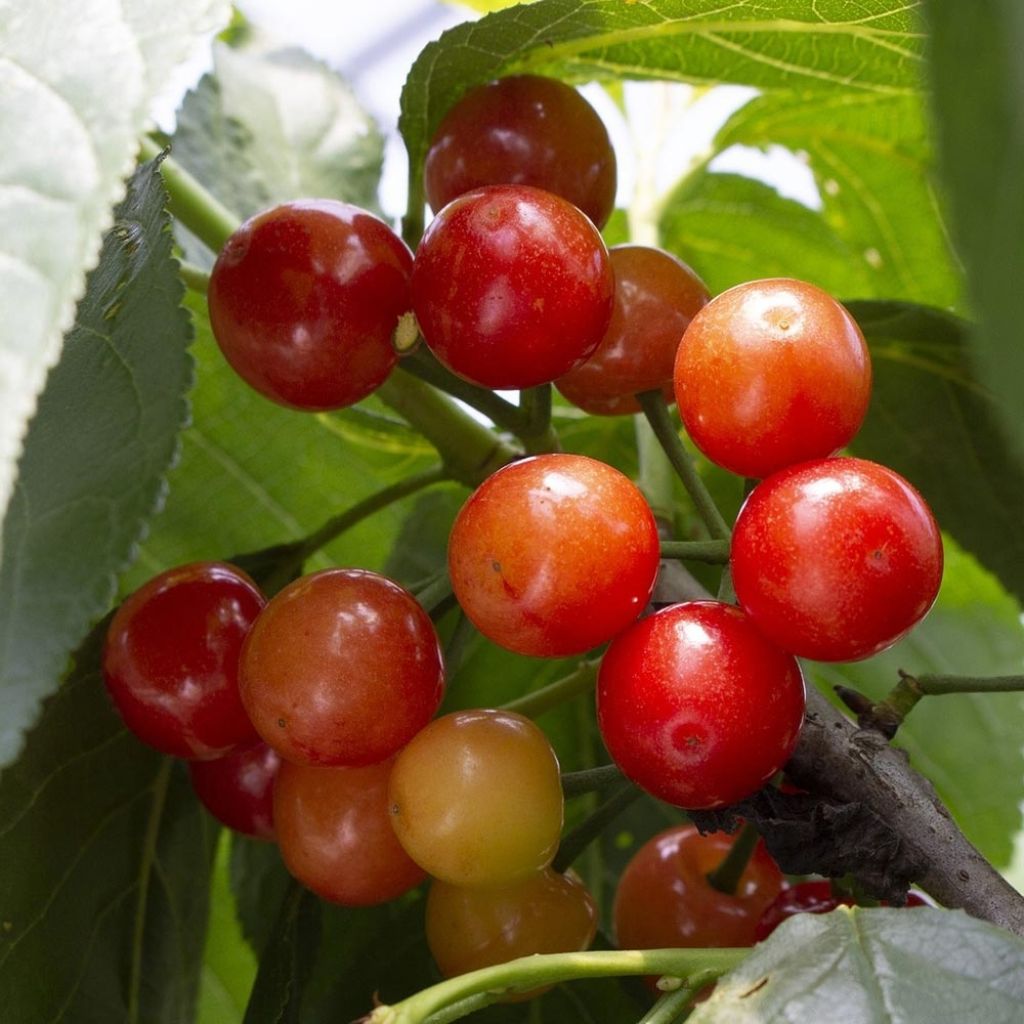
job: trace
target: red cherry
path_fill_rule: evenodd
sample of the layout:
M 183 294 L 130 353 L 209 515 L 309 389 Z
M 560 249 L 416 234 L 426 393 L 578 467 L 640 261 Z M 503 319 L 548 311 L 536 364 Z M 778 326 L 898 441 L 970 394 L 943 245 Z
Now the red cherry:
M 672 804 L 691 809 L 711 808 L 734 803 L 755 792 L 786 763 L 796 743 L 804 711 L 804 683 L 796 660 L 765 639 L 740 609 L 719 602 L 699 601 L 668 607 L 638 622 L 615 639 L 602 660 L 597 687 L 598 724 L 607 749 L 624 774 L 649 793 Z
M 593 224 L 570 203 L 551 193 L 525 186 L 492 186 L 464 194 L 443 208 L 428 228 L 416 253 L 412 281 L 414 310 L 424 339 L 437 358 L 457 375 L 484 387 L 521 389 L 552 381 L 583 361 L 596 348 L 608 324 L 613 304 L 614 282 L 604 242 Z
M 766 907 L 774 900 L 783 885 L 782 873 L 761 842 L 756 846 L 733 894 L 724 893 L 711 886 L 707 877 L 724 859 L 736 837 L 718 833 L 702 836 L 692 824 L 666 830 L 646 842 L 635 854 L 622 873 L 616 893 L 613 912 L 616 940 L 622 949 L 721 947 L 748 946 L 755 942 L 755 928 Z
M 261 741 L 254 745 L 213 760 L 191 762 L 189 767 L 192 784 L 197 795 L 208 811 L 224 825 L 238 832 L 260 839 L 273 840 L 275 836 L 273 821 L 273 785 L 280 762 L 278 754 Z
M 870 656 L 893 644 L 926 614 L 939 591 L 943 561 L 941 535 L 925 500 L 903 477 L 886 467 L 862 459 L 836 458 L 805 463 L 780 471 L 756 487 L 741 510 L 733 534 L 731 554 L 732 577 L 739 603 L 766 637 L 796 655 L 823 661 L 852 661 Z
M 381 761 L 394 754 L 430 721 L 440 702 L 445 682 L 439 641 L 429 616 L 410 594 L 393 581 L 367 570 L 333 569 L 311 574 L 290 584 L 270 601 L 254 626 L 243 651 L 240 672 L 241 696 L 259 734 L 285 758 L 296 763 L 327 765 L 361 765 Z
M 866 415 L 871 389 L 870 355 L 856 322 L 836 300 L 811 284 L 788 279 L 770 279 L 739 285 L 719 295 L 694 317 L 679 346 L 674 373 L 676 398 L 681 418 L 694 443 L 712 462 L 741 475 L 758 479 L 795 462 L 831 455 L 852 440 Z
M 521 75 L 504 78 L 470 90 L 444 117 L 434 135 L 425 162 L 425 184 L 428 201 L 435 212 L 463 193 L 486 185 L 511 184 L 535 186 L 557 194 L 583 211 L 599 228 L 605 224 L 613 207 L 616 188 L 616 159 L 604 124 L 588 102 L 574 89 L 558 80 L 534 75 Z
M 216 340 L 235 371 L 255 389 L 280 404 L 306 410 L 325 410 L 351 405 L 375 390 L 387 378 L 397 359 L 391 340 L 400 315 L 410 309 L 411 254 L 405 245 L 384 222 L 356 206 L 329 199 L 307 199 L 283 204 L 252 217 L 239 227 L 224 246 L 211 273 L 208 297 L 211 324 Z
M 555 382 L 559 390 L 570 402 L 595 415 L 619 415 L 640 412 L 635 393 L 661 388 L 669 402 L 675 399 L 672 385 L 674 364 L 680 340 L 695 314 L 708 302 L 709 294 L 703 283 L 687 265 L 665 251 L 635 244 L 610 248 L 609 255 L 615 278 L 615 302 L 610 324 L 597 350 L 582 364 Z
M 635 620 L 650 598 L 659 565 L 659 541 L 654 516 L 638 488 L 617 469 L 587 457 L 567 454 L 548 454 L 510 464 L 488 478 L 466 502 L 454 522 L 449 543 L 449 570 L 454 592 L 466 614 L 482 633 L 498 644 L 522 654 L 553 657 L 580 653 L 608 640 Z
M 238 670 L 241 645 L 266 600 L 254 582 L 241 570 L 227 563 L 201 562 L 174 568 L 156 576 L 124 601 L 115 614 L 108 630 L 102 666 L 107 689 L 129 729 L 147 744 L 168 755 L 192 759 L 216 758 L 258 739 L 239 697 Z

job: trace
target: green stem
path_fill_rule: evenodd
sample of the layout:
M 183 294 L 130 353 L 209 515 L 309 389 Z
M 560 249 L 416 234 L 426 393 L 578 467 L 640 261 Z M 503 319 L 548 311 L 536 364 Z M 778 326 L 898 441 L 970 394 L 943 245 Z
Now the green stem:
M 458 619 L 447 643 L 444 649 L 444 663 L 447 676 L 449 680 L 455 676 L 461 666 L 470 644 L 480 635 L 471 621 L 460 608 Z
M 519 411 L 523 418 L 523 425 L 518 434 L 529 454 L 561 450 L 561 445 L 551 423 L 552 403 L 552 387 L 549 383 L 520 391 L 520 400 Z
M 470 997 L 483 993 L 511 994 L 574 979 L 623 976 L 666 975 L 685 978 L 698 975 L 711 981 L 737 966 L 750 954 L 750 949 L 676 949 L 605 951 L 533 955 L 458 976 L 423 990 L 397 1004 L 377 1006 L 366 1019 L 367 1024 L 420 1024 L 446 1008 L 462 1003 L 468 1013 L 479 1004 L 470 1004 Z M 458 1018 L 449 1015 L 441 1019 L 447 1024 Z
M 1013 692 L 1024 690 L 1024 676 L 1018 675 L 979 677 L 951 675 L 924 674 L 905 678 L 914 680 L 924 695 L 941 695 L 971 692 L 991 693 L 996 692 Z
M 663 541 L 660 546 L 661 558 L 671 558 L 698 561 L 713 564 L 724 564 L 729 561 L 730 551 L 729 542 L 724 540 L 698 541 Z
M 698 980 L 696 976 L 691 984 L 681 986 L 665 993 L 638 1022 L 638 1024 L 674 1024 L 689 1004 L 698 990 L 704 984 L 703 979 Z
M 675 477 L 671 463 L 647 419 L 637 415 L 634 419 L 639 469 L 637 484 L 646 499 L 659 523 L 663 525 L 670 535 L 673 531 L 675 507 L 673 485 Z
M 699 475 L 692 459 L 682 443 L 671 417 L 663 396 L 658 389 L 636 395 L 649 423 L 713 538 L 728 541 L 730 530 Z
M 199 182 L 171 157 L 167 156 L 161 161 L 160 170 L 169 198 L 168 208 L 174 216 L 215 253 L 219 252 L 227 240 L 240 224 L 239 218 L 224 206 Z M 165 151 L 151 139 L 143 137 L 139 154 L 146 160 L 156 159 Z
M 308 558 L 349 529 L 380 510 L 433 484 L 450 479 L 450 475 L 443 464 L 411 475 L 371 495 L 344 511 L 330 518 L 318 529 L 301 541 L 287 548 L 287 554 L 264 581 L 264 588 L 271 593 L 275 593 L 285 585 L 302 566 Z
M 451 399 L 427 384 L 406 373 L 394 372 L 375 392 L 376 396 L 397 412 L 436 447 L 452 476 L 468 486 L 475 487 L 496 470 L 516 457 L 517 453 L 493 432 L 470 416 Z
M 561 842 L 552 866 L 556 871 L 565 872 L 588 845 L 601 835 L 610 823 L 642 794 L 641 790 L 629 783 L 619 789 L 600 805 L 586 818 L 566 835 Z
M 417 600 L 428 613 L 432 615 L 436 612 L 440 613 L 441 609 L 447 610 L 447 606 L 452 596 L 452 587 L 447 571 L 441 571 L 433 580 L 416 592 L 415 596 Z
M 423 1024 L 449 1024 L 497 1002 L 502 997 L 497 993 L 483 992 L 470 996 L 433 1013 L 424 1020 Z
M 616 764 L 608 764 L 573 772 L 563 773 L 561 779 L 563 794 L 567 799 L 601 789 L 610 784 L 623 781 L 623 775 Z
M 530 718 L 534 718 L 580 694 L 592 690 L 599 662 L 595 661 L 583 661 L 574 671 L 550 684 L 503 705 L 503 709 L 516 712 Z
M 187 288 L 203 296 L 207 295 L 210 279 L 209 273 L 197 266 L 182 259 L 179 263 L 179 274 Z
M 735 894 L 742 876 L 748 864 L 760 837 L 753 825 L 748 823 L 743 826 L 728 852 L 716 868 L 707 875 L 708 882 L 714 889 L 729 895 Z

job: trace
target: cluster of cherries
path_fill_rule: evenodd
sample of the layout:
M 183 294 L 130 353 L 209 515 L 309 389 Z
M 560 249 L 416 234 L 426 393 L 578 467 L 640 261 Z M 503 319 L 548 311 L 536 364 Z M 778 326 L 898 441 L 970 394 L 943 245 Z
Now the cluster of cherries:
M 813 285 L 780 278 L 743 284 L 713 299 L 690 268 L 662 249 L 630 245 L 607 250 L 600 233 L 615 199 L 615 158 L 602 123 L 578 93 L 557 81 L 521 75 L 472 90 L 443 119 L 426 159 L 426 192 L 436 213 L 414 255 L 386 224 L 365 211 L 328 199 L 287 203 L 249 219 L 228 240 L 210 276 L 209 307 L 215 337 L 232 367 L 265 397 L 302 410 L 350 406 L 379 388 L 398 361 L 394 333 L 412 315 L 427 347 L 454 374 L 483 388 L 524 389 L 553 382 L 569 402 L 599 416 L 635 413 L 638 393 L 659 391 L 676 404 L 691 439 L 710 461 L 755 481 L 731 534 L 730 570 L 737 601 L 690 601 L 646 615 L 660 564 L 658 524 L 639 489 L 614 467 L 576 454 L 550 453 L 508 464 L 475 489 L 454 521 L 449 544 L 449 575 L 458 604 L 483 635 L 514 653 L 567 658 L 606 644 L 597 685 L 597 720 L 608 751 L 626 776 L 652 795 L 684 809 L 714 808 L 744 799 L 780 772 L 796 745 L 806 697 L 798 656 L 833 662 L 866 658 L 896 641 L 926 613 L 937 593 L 943 564 L 940 534 L 923 498 L 894 471 L 864 460 L 833 456 L 854 437 L 868 408 L 872 372 L 864 338 L 844 307 Z M 577 879 L 551 869 L 564 819 L 558 762 L 543 732 L 522 716 L 486 708 L 433 718 L 444 692 L 444 666 L 432 620 L 411 594 L 373 571 L 336 569 L 305 576 L 267 601 L 244 572 L 223 563 L 201 563 L 163 573 L 123 603 L 110 627 L 105 658 L 107 686 L 130 728 L 165 753 L 189 758 L 197 793 L 232 828 L 277 840 L 290 871 L 324 898 L 351 906 L 384 901 L 433 876 L 427 907 L 428 940 L 441 970 L 449 975 L 527 953 L 583 949 L 595 933 L 595 903 Z M 717 893 L 705 880 L 731 842 L 685 830 L 659 836 L 643 847 L 622 878 L 614 915 L 623 946 L 744 944 L 755 940 L 751 924 L 784 887 L 778 867 L 757 850 L 733 894 Z M 670 892 L 689 892 L 691 909 L 710 905 L 697 889 L 729 904 L 725 917 L 749 922 L 731 932 L 670 923 Z

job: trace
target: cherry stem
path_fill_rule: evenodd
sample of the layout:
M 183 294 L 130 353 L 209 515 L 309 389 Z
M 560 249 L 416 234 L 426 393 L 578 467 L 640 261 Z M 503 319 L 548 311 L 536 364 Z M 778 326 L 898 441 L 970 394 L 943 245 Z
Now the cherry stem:
M 643 1017 L 639 1020 L 637 1024 L 675 1024 L 698 990 L 708 981 L 713 980 L 711 976 L 695 975 L 691 978 L 690 983 L 665 992 Z
M 450 609 L 453 598 L 451 583 L 446 570 L 442 570 L 429 582 L 415 593 L 416 599 L 425 610 L 435 619 L 446 613 Z
M 614 783 L 623 781 L 624 777 L 616 764 L 608 764 L 573 772 L 562 773 L 561 778 L 563 794 L 567 799 L 580 795 L 593 792 Z
M 521 430 L 517 432 L 529 453 L 556 451 L 561 449 L 560 443 L 551 423 L 552 403 L 552 388 L 549 382 L 532 388 L 521 390 L 518 410 L 523 420 Z
M 210 274 L 201 267 L 183 260 L 179 260 L 179 275 L 188 289 L 203 296 L 207 296 L 210 280 Z
M 606 950 L 570 953 L 536 954 L 458 976 L 423 990 L 396 1004 L 377 1006 L 364 1020 L 369 1024 L 449 1024 L 484 1004 L 472 997 L 486 993 L 496 999 L 542 986 L 582 978 L 658 975 L 699 979 L 702 984 L 719 977 L 740 964 L 750 954 L 750 949 L 676 949 L 651 950 Z M 463 1011 L 459 1016 L 453 1012 L 457 1006 Z
M 709 884 L 716 890 L 729 895 L 735 894 L 743 874 L 755 849 L 760 837 L 753 825 L 746 823 L 742 828 L 729 850 L 717 867 L 706 875 Z
M 696 541 L 668 541 L 662 540 L 660 546 L 660 553 L 662 558 L 670 558 L 697 561 L 712 564 L 724 564 L 729 561 L 730 551 L 729 542 L 724 540 Z
M 445 646 L 443 659 L 447 676 L 449 680 L 455 676 L 466 656 L 470 643 L 480 635 L 471 621 L 460 608 L 458 618 L 454 628 Z
M 148 137 L 143 137 L 140 146 L 140 156 L 147 161 L 162 157 L 160 171 L 169 196 L 168 209 L 177 218 L 214 253 L 219 253 L 224 244 L 240 223 L 240 219 L 223 205 L 196 179 L 171 157 L 164 155 L 166 150 Z
M 641 790 L 630 783 L 617 790 L 563 838 L 552 864 L 553 869 L 559 872 L 565 872 L 583 851 L 629 806 L 642 794 Z
M 599 662 L 595 660 L 581 662 L 574 671 L 550 684 L 507 703 L 502 706 L 503 710 L 512 711 L 530 718 L 534 718 L 580 694 L 592 690 Z
M 667 404 L 660 390 L 652 390 L 635 395 L 651 427 L 680 478 L 711 535 L 714 539 L 729 540 L 730 530 L 697 471 L 694 462 L 682 442 L 670 415 Z

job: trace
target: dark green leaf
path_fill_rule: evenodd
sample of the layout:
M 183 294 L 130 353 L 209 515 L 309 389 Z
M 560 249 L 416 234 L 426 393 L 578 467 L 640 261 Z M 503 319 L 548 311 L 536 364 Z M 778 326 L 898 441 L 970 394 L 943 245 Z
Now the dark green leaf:
M 1024 760 L 1019 739 L 1024 732 L 1024 698 L 1018 693 L 998 694 L 961 694 L 923 698 L 901 726 L 896 742 L 910 753 L 912 764 L 935 784 L 940 796 L 967 837 L 996 865 L 1008 866 L 1013 852 L 1014 838 L 1021 825 L 1021 802 L 1024 798 Z M 929 616 L 895 647 L 864 662 L 841 665 L 810 665 L 813 677 L 830 686 L 840 683 L 880 700 L 895 684 L 901 668 L 912 673 L 994 675 L 1018 673 L 1024 658 L 1024 630 L 1021 625 L 1020 606 L 1003 591 L 996 580 L 977 567 L 972 560 L 947 543 L 947 564 L 940 598 Z
M 258 955 L 266 948 L 273 934 L 273 909 L 282 905 L 289 889 L 290 877 L 285 868 L 276 844 L 257 841 L 238 834 L 232 834 L 231 839 L 230 868 L 230 883 L 243 936 Z
M 867 420 L 850 447 L 853 453 L 884 463 L 906 476 L 927 498 L 941 526 L 997 576 L 1011 593 L 1024 601 L 1024 534 L 1020 527 L 1020 509 L 1024 507 L 1024 469 L 1009 450 L 997 425 L 997 404 L 977 380 L 969 365 L 967 347 L 968 325 L 941 311 L 906 304 L 858 302 L 848 305 L 868 339 L 874 367 L 874 388 Z
M 629 4 L 614 0 L 540 0 L 454 28 L 424 49 L 411 71 L 403 92 L 400 125 L 413 168 L 420 167 L 430 136 L 443 114 L 468 87 L 501 75 L 528 71 L 576 79 L 611 76 L 748 84 L 765 89 L 805 87 L 861 91 L 883 95 L 904 93 L 915 88 L 920 72 L 920 34 L 914 6 L 887 0 L 864 1 L 853 7 L 841 0 L 822 0 L 812 5 L 789 0 L 765 8 L 755 3 L 720 4 L 715 0 L 639 0 Z
M 99 1024 L 146 1022 L 180 1024 L 192 1020 L 207 917 L 209 871 L 218 832 L 192 794 L 185 765 L 146 749 L 125 730 L 107 697 L 98 667 L 104 629 L 98 628 L 81 651 L 72 677 L 49 699 L 19 761 L 0 776 L 0 1001 L 6 1021 Z
M 277 914 L 271 938 L 264 950 L 243 1024 L 301 1024 L 304 992 L 313 968 L 320 940 L 320 905 L 316 897 L 297 882 L 292 882 Z
M 374 210 L 383 157 L 383 140 L 375 124 L 359 106 L 350 89 L 338 75 L 305 52 L 291 49 L 262 54 L 216 45 L 214 74 L 205 76 L 183 102 L 173 140 L 173 156 L 242 219 L 281 201 L 305 197 L 331 197 L 353 203 Z M 203 265 L 212 265 L 212 258 L 198 242 L 185 238 L 189 258 Z
M 1015 0 L 976 0 L 967 4 L 956 0 L 931 0 L 925 5 L 931 30 L 930 77 L 937 131 L 939 162 L 949 200 L 954 238 L 966 267 L 969 293 L 980 322 L 971 342 L 981 381 L 1001 400 L 1000 413 L 1003 426 L 1019 452 L 1024 452 L 1024 417 L 1021 413 L 1020 383 L 1024 380 L 1024 348 L 1020 341 L 1020 326 L 1024 316 L 1024 291 L 1019 287 L 1024 265 L 1024 194 L 1020 187 L 1020 169 L 1024 160 L 1024 127 L 1020 115 L 1024 94 L 1020 55 L 1024 46 L 1024 8 Z M 965 59 L 965 45 L 969 45 L 969 59 Z
M 1016 1024 L 1024 1018 L 1024 941 L 962 913 L 929 909 L 842 909 L 826 915 L 800 914 L 787 921 L 740 966 L 718 981 L 710 998 L 695 1009 L 690 1024 L 760 1024 L 767 1022 L 827 1022 L 831 1024 L 963 1024 L 968 1021 L 989 1024 Z
M 193 370 L 186 348 L 192 333 L 180 305 L 182 289 L 173 260 L 164 193 L 155 164 L 137 170 L 103 245 L 99 266 L 91 273 L 60 363 L 51 372 L 26 438 L 19 479 L 3 525 L 4 560 L 0 572 L 0 676 L 5 713 L 0 732 L 0 767 L 16 758 L 25 732 L 37 715 L 40 701 L 55 690 L 69 654 L 114 598 L 116 574 L 132 559 L 149 517 L 163 498 L 166 474 L 177 450 L 178 437 L 187 417 L 185 395 Z

